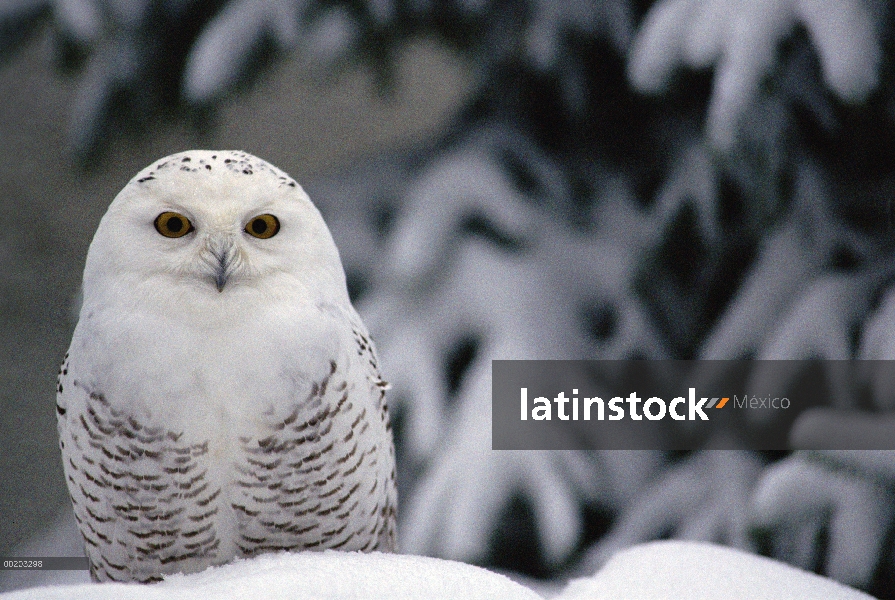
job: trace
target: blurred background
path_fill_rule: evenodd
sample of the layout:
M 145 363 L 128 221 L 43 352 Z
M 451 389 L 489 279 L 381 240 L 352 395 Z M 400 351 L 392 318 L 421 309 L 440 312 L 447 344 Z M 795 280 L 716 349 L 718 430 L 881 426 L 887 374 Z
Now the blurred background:
M 296 177 L 323 211 L 341 251 L 353 298 L 377 343 L 397 427 L 401 551 L 457 559 L 504 570 L 547 592 L 574 575 L 592 573 L 617 549 L 656 538 L 701 539 L 769 555 L 887 598 L 895 598 L 895 452 L 491 452 L 490 360 L 506 358 L 895 359 L 895 95 L 892 3 L 886 0 L 274 0 L 5 0 L 0 3 L 0 514 L 0 556 L 70 555 L 79 549 L 58 455 L 53 406 L 54 377 L 76 322 L 76 299 L 86 251 L 102 213 L 130 177 L 157 158 L 194 147 L 246 149 Z M 864 381 L 865 396 L 841 396 L 848 420 L 829 415 L 813 422 L 813 435 L 850 435 L 849 424 L 881 418 L 895 407 L 895 381 Z M 5 574 L 0 590 L 38 582 Z

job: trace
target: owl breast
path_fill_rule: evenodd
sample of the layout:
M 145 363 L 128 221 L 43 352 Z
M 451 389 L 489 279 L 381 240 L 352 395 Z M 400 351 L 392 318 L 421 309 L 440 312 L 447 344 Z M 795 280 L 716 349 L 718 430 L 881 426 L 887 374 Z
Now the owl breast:
M 94 579 L 151 582 L 168 573 L 197 571 L 238 558 L 270 552 L 315 549 L 395 551 L 396 500 L 394 454 L 382 379 L 363 328 L 355 327 L 341 351 L 317 347 L 314 354 L 329 350 L 333 357 L 312 369 L 298 365 L 291 370 L 273 360 L 271 368 L 244 367 L 219 352 L 213 361 L 190 360 L 174 351 L 175 361 L 155 361 L 159 364 L 181 363 L 179 372 L 158 388 L 157 399 L 147 387 L 134 388 L 128 400 L 126 385 L 110 376 L 104 388 L 102 377 L 74 375 L 95 370 L 63 365 L 57 390 L 60 436 L 68 486 Z

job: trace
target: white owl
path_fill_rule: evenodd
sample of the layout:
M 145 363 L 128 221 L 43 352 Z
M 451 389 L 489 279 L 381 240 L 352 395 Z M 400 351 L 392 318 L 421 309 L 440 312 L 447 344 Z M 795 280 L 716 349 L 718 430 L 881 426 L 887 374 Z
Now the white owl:
M 396 504 L 394 453 L 385 395 L 373 345 L 348 296 L 340 258 L 325 222 L 302 188 L 277 168 L 249 154 L 231 151 L 191 151 L 163 158 L 137 175 L 114 200 L 99 225 L 86 260 L 80 318 L 60 372 L 57 390 L 58 427 L 67 483 L 94 580 L 157 581 L 166 573 L 198 571 L 242 557 L 283 550 L 324 549 L 395 551 Z

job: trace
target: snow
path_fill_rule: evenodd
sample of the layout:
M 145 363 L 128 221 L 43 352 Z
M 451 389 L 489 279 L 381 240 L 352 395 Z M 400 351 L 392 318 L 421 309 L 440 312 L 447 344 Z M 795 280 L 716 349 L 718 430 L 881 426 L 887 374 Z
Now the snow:
M 266 35 L 273 34 L 273 38 L 280 47 L 287 48 L 294 46 L 298 33 L 296 24 L 302 4 L 278 2 L 260 3 L 249 0 L 228 3 L 209 23 L 188 54 L 183 77 L 183 95 L 189 102 L 199 104 L 206 103 L 216 98 L 224 90 L 232 88 L 246 70 L 252 68 L 246 63 L 252 52 Z
M 631 287 L 639 246 L 629 240 L 645 239 L 634 232 L 655 231 L 623 182 L 616 182 L 607 170 L 595 183 L 608 197 L 594 232 L 569 230 L 562 217 L 542 207 L 541 202 L 559 206 L 571 204 L 569 185 L 554 161 L 514 128 L 493 125 L 470 131 L 454 149 L 428 162 L 401 192 L 401 207 L 392 222 L 376 278 L 379 284 L 357 306 L 375 337 L 381 362 L 392 386 L 389 407 L 407 421 L 399 440 L 406 468 L 419 474 L 402 494 L 401 541 L 404 551 L 472 562 L 484 561 L 499 520 L 512 499 L 521 496 L 532 506 L 534 525 L 545 561 L 552 567 L 569 559 L 584 532 L 580 506 L 585 503 L 621 508 L 654 473 L 662 459 L 652 454 L 491 451 L 491 360 L 496 359 L 622 358 L 633 355 L 664 358 L 643 306 Z M 454 390 L 451 385 L 449 356 L 456 356 L 465 339 L 475 349 Z M 582 307 L 606 314 L 608 334 L 596 340 L 584 322 Z M 529 176 L 541 199 L 535 204 L 503 165 L 509 159 Z M 331 220 L 336 238 L 348 239 L 337 220 Z
M 156 585 L 116 584 L 91 584 L 45 587 L 0 594 L 0 600 L 59 600 L 73 598 L 84 600 L 150 600 L 257 599 L 276 600 L 380 598 L 437 600 L 443 598 L 538 600 L 542 596 L 498 573 L 458 562 L 420 556 L 330 552 L 266 555 L 211 569 L 199 574 L 172 576 Z M 676 599 L 777 600 L 870 600 L 868 595 L 828 579 L 767 558 L 716 545 L 695 542 L 663 541 L 639 545 L 618 553 L 594 576 L 573 580 L 556 600 Z
M 624 599 L 651 600 L 718 600 L 771 600 L 870 600 L 871 596 L 828 579 L 771 559 L 729 548 L 705 543 L 678 541 L 664 541 L 639 545 L 617 554 L 606 566 L 593 577 L 575 580 L 562 592 L 561 600 L 620 600 Z
M 741 549 L 751 549 L 749 534 L 751 505 L 741 499 L 751 497 L 751 491 L 761 473 L 762 463 L 755 453 L 743 451 L 698 452 L 670 467 L 634 499 L 613 525 L 610 531 L 586 552 L 582 564 L 593 572 L 613 557 L 617 557 L 620 550 L 669 535 L 677 539 L 719 542 Z
M 707 119 L 708 138 L 717 148 L 727 151 L 733 147 L 739 121 L 759 92 L 761 82 L 775 64 L 777 47 L 799 22 L 806 28 L 818 53 L 826 84 L 846 102 L 862 102 L 876 86 L 881 56 L 881 44 L 874 26 L 873 15 L 862 0 L 661 0 L 653 5 L 637 35 L 630 53 L 628 69 L 631 83 L 642 92 L 659 93 L 666 90 L 673 69 L 679 64 L 699 69 L 715 64 L 716 74 Z
M 537 600 L 541 596 L 504 576 L 471 565 L 432 558 L 406 555 L 368 554 L 327 551 L 318 553 L 264 555 L 250 560 L 244 560 L 191 575 L 175 575 L 156 585 L 118 584 L 91 584 L 37 588 L 0 595 L 3 600 L 59 600 L 73 598 L 81 600 L 193 600 L 226 598 L 231 599 L 299 600 L 304 599 L 335 600 L 359 598 L 421 599 L 455 598 L 459 593 L 465 598 L 480 600 L 513 598 Z
M 888 481 L 877 481 L 862 464 L 875 456 L 891 459 L 891 452 L 840 453 L 836 452 L 816 453 L 799 452 L 768 467 L 751 500 L 754 527 L 774 533 L 771 539 L 774 556 L 793 564 L 807 567 L 817 563 L 817 542 L 822 531 L 826 531 L 826 547 L 825 572 L 839 581 L 858 586 L 867 586 L 872 580 L 879 556 L 885 552 L 887 528 L 881 524 L 890 523 L 895 513 L 895 506 Z

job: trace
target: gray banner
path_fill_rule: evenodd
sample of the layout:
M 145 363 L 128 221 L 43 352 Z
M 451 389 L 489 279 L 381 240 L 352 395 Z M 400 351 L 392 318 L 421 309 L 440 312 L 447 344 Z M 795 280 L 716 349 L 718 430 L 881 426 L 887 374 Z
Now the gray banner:
M 786 450 L 796 449 L 895 450 L 895 361 L 522 361 L 496 360 L 492 362 L 492 448 L 496 450 L 652 449 L 669 450 L 722 449 Z
M 0 570 L 88 570 L 88 561 L 86 557 L 7 557 L 5 558 L 0 558 Z

